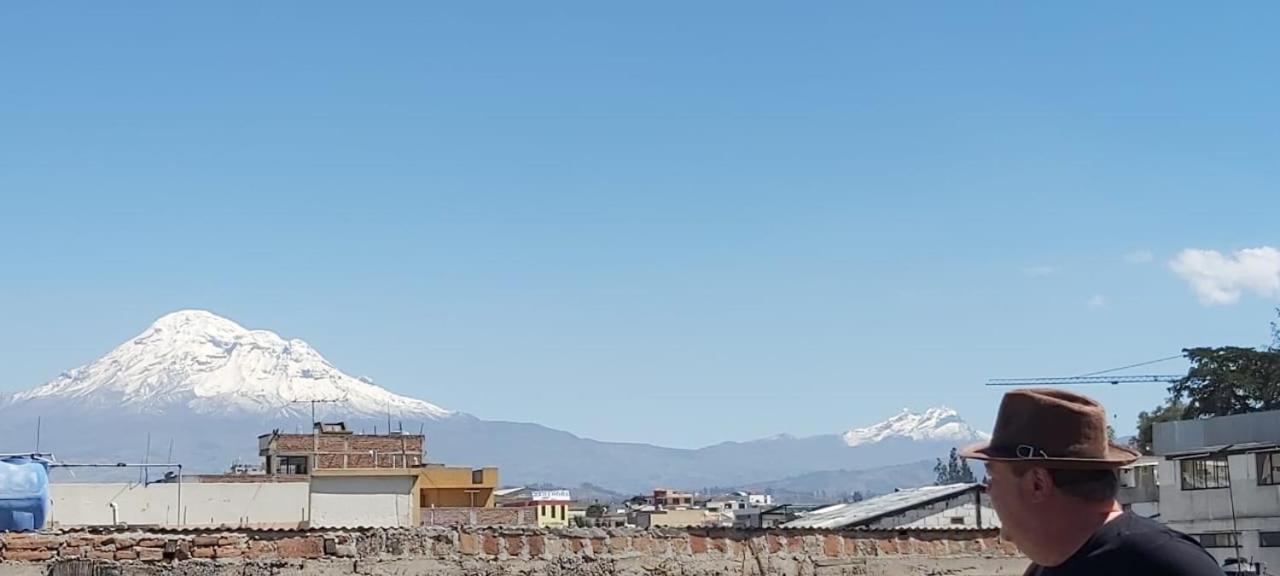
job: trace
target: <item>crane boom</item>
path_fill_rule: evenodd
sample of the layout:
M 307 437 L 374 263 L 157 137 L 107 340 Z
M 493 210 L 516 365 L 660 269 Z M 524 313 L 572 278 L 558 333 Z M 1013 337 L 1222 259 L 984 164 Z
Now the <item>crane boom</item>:
M 1074 385 L 1103 384 L 1164 383 L 1173 383 L 1179 381 L 1185 377 L 1184 375 L 1169 375 L 1151 374 L 1153 375 L 1097 376 L 1065 377 L 993 379 L 987 381 L 986 386 L 1051 386 Z

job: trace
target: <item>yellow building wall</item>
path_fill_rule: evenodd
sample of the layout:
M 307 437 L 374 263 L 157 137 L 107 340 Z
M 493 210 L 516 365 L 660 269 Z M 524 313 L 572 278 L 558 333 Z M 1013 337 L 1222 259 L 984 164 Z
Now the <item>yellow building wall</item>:
M 440 507 L 495 507 L 494 492 L 498 484 L 498 471 L 494 467 L 477 470 L 460 467 L 428 466 L 419 470 L 418 486 L 419 498 L 418 506 L 425 508 Z
M 568 526 L 568 504 L 554 504 L 540 504 L 536 506 L 537 510 L 537 525 L 540 527 L 557 527 Z

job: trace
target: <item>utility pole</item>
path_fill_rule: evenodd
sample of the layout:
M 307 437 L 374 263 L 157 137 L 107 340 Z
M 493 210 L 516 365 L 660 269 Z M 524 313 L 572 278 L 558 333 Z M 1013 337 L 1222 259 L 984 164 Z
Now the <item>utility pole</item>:
M 1238 531 L 1237 516 L 1234 504 L 1234 492 L 1231 480 L 1230 465 L 1230 455 L 1229 451 L 1234 447 L 1234 444 L 1229 444 L 1215 452 L 1215 455 L 1221 455 L 1225 464 L 1227 476 L 1227 483 L 1232 520 L 1232 540 L 1236 561 L 1240 562 L 1240 550 L 1239 539 L 1240 535 Z

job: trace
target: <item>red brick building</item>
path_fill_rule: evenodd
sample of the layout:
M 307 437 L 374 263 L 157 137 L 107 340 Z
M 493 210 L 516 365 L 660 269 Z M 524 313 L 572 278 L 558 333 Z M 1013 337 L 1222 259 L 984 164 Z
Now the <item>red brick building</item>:
M 259 436 L 259 451 L 264 463 L 264 471 L 269 475 L 309 475 L 315 470 L 398 468 L 421 467 L 424 459 L 424 436 L 394 432 L 387 434 L 356 434 L 346 429 L 344 423 L 316 423 L 311 434 L 285 434 L 278 430 Z

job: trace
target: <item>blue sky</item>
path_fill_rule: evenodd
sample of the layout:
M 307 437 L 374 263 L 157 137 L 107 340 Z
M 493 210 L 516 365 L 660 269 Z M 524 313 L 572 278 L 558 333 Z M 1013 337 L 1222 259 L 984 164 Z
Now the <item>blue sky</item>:
M 1001 390 L 981 386 L 989 377 L 1076 374 L 1171 355 L 1188 345 L 1264 345 L 1280 288 L 1275 254 L 1280 158 L 1274 4 L 1108 3 L 603 3 L 309 3 L 4 3 L 0 8 L 0 391 L 33 387 L 116 346 L 168 311 L 198 307 L 310 342 L 338 366 L 395 390 L 487 418 L 533 421 L 596 438 L 691 446 L 772 435 L 828 433 L 881 420 L 904 407 L 953 406 L 979 427 L 990 427 Z M 1164 394 L 1159 385 L 1083 388 L 1108 404 L 1122 433 Z M 1182 371 L 1177 361 L 1152 371 Z

